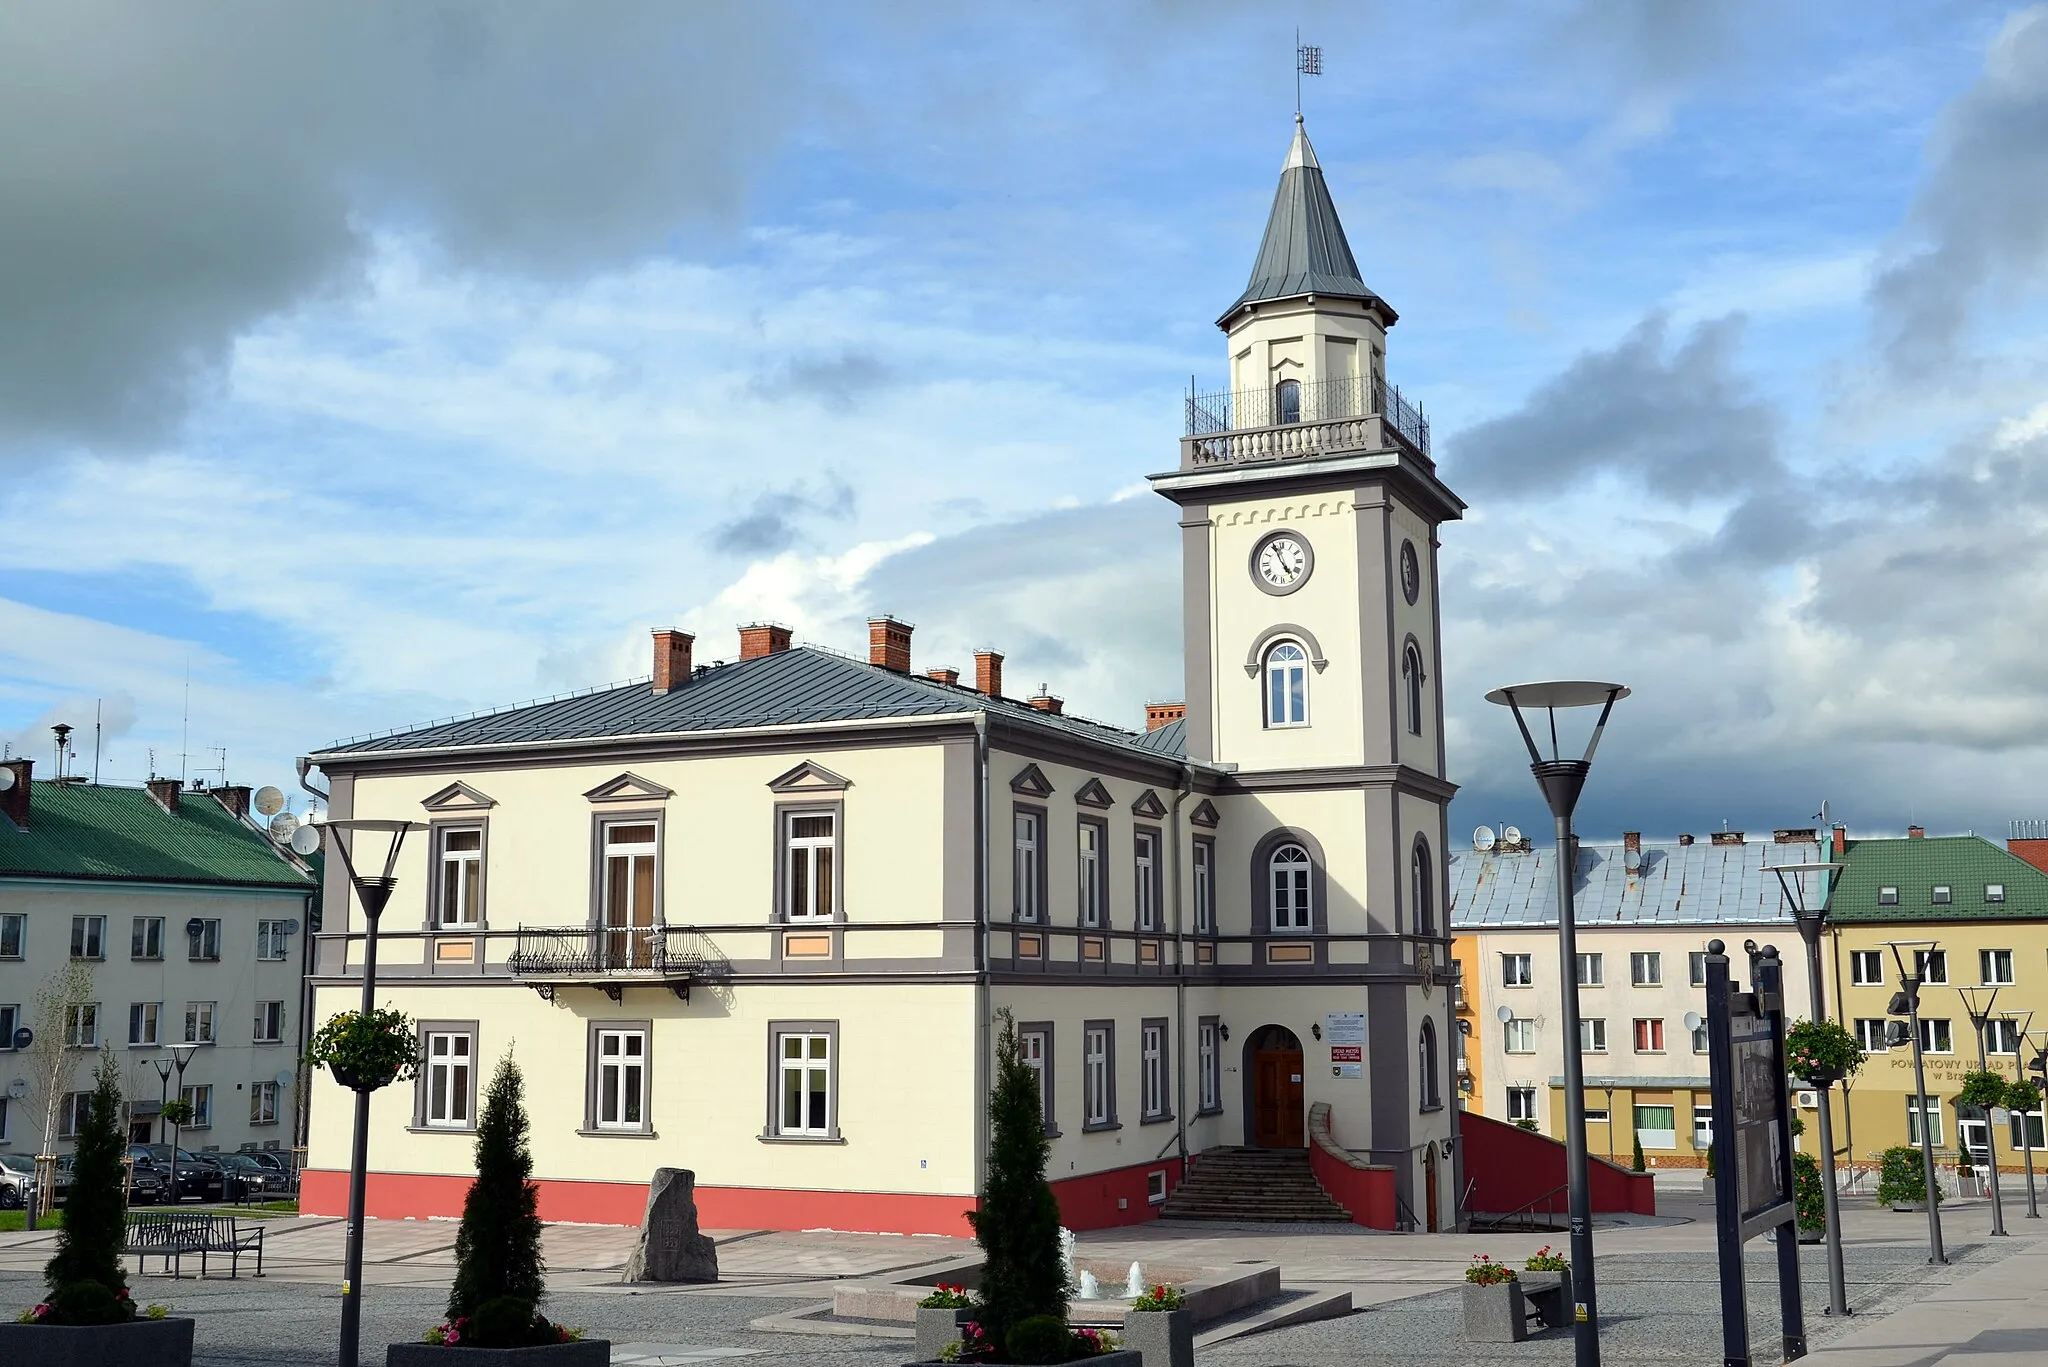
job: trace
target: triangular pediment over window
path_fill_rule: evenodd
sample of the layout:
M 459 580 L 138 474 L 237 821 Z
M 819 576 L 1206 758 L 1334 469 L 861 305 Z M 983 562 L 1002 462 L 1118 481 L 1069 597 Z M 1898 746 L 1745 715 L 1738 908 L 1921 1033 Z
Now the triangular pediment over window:
M 1142 817 L 1154 819 L 1165 816 L 1169 810 L 1153 790 L 1147 788 L 1133 803 L 1131 809 L 1134 814 Z
M 777 793 L 808 792 L 842 792 L 850 786 L 850 780 L 812 761 L 805 761 L 770 781 L 767 786 Z
M 673 794 L 670 789 L 628 771 L 584 793 L 586 799 L 595 803 L 638 801 L 662 801 Z
M 470 812 L 486 810 L 496 805 L 495 800 L 467 784 L 459 781 L 443 788 L 422 801 L 422 806 L 431 812 Z
M 1114 799 L 1098 778 L 1090 778 L 1075 794 L 1076 804 L 1096 808 L 1106 809 L 1114 805 Z
M 1213 829 L 1220 825 L 1220 814 L 1211 801 L 1204 798 L 1190 814 L 1190 822 L 1195 825 Z
M 1054 791 L 1053 786 L 1036 764 L 1028 764 L 1010 782 L 1011 791 L 1018 794 L 1042 798 L 1050 796 Z

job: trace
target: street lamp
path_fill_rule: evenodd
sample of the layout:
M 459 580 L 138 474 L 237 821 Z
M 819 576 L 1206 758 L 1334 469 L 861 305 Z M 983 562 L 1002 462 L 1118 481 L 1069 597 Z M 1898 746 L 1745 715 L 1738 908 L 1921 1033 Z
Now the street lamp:
M 1837 873 L 1847 866 L 1839 861 L 1772 866 L 1806 948 L 1811 1000 L 1811 1019 L 1819 1024 L 1825 1017 L 1820 941 Z M 1804 1079 L 1818 1089 L 1818 1122 L 1831 1314 L 1845 1316 L 1852 1313 L 1848 1303 L 1837 1192 L 1831 1110 L 1832 1075 Z
M 315 829 L 336 834 L 329 845 L 338 854 L 366 918 L 361 1011 L 367 1016 L 374 1010 L 378 922 L 396 887 L 394 872 L 406 833 L 427 829 L 421 823 L 398 820 L 346 819 L 322 821 Z M 339 1359 L 340 1367 L 357 1367 L 361 1316 L 361 1269 L 363 1252 L 371 1091 L 357 1088 L 355 1101 Z M 365 876 L 355 870 L 347 836 L 358 833 L 366 835 L 383 834 L 389 838 L 381 875 Z
M 1488 701 L 1511 709 L 1530 756 L 1532 771 L 1555 819 L 1559 911 L 1559 938 L 1567 1156 L 1576 1367 L 1598 1367 L 1600 1359 L 1594 1253 L 1592 1237 L 1573 903 L 1576 854 L 1571 818 L 1590 771 L 1591 761 L 1615 703 L 1631 691 L 1620 684 L 1579 681 L 1563 681 L 1502 687 L 1485 694 Z M 1581 759 L 1563 760 L 1557 741 L 1556 710 L 1600 706 L 1599 715 Z M 1524 706 L 1546 712 L 1552 756 L 1545 759 L 1523 715 Z
M 168 1101 L 169 1080 L 174 1069 L 178 1078 L 181 1103 L 183 1090 L 182 1081 L 186 1069 L 196 1050 L 196 1046 L 187 1045 L 172 1047 L 170 1060 L 154 1060 L 154 1066 L 159 1073 L 162 1085 L 160 1092 L 160 1125 L 166 1123 L 163 1119 Z M 182 1126 L 177 1125 L 171 1142 L 169 1189 L 170 1200 L 173 1205 L 181 1204 L 182 1197 L 177 1185 L 178 1157 Z
M 2031 1110 L 2022 1110 L 2017 1117 L 2025 1166 L 2027 1185 L 2027 1218 L 2040 1219 L 2034 1181 L 2031 1135 Z M 2030 1036 L 2030 1026 L 2033 1013 L 2030 1009 L 2016 1024 L 2014 1043 L 2015 1060 L 2019 1083 L 2026 1083 L 2028 1069 L 2019 1063 L 2024 1057 L 2024 1044 Z M 2036 1061 L 2036 1069 L 2048 1069 L 2048 1063 Z
M 1986 1026 L 1992 1015 L 1999 990 L 1998 986 L 1966 986 L 1959 988 L 1976 1035 L 1980 1072 L 1989 1072 L 1986 1044 Z M 1991 1108 L 1986 1106 L 1983 1120 L 1987 1160 L 1990 1173 L 1993 1218 L 1991 1234 L 1995 1237 L 2007 1236 L 2003 1219 L 2001 1186 L 1996 1155 L 1996 1138 Z
M 1907 1021 L 1890 1020 L 1887 1025 L 1887 1044 L 1894 1047 L 1911 1041 L 1916 1092 L 1913 1115 L 1917 1113 L 1929 1231 L 1930 1263 L 1947 1264 L 1939 1219 L 1938 1191 L 1924 1077 L 1923 1049 L 1918 1015 L 1919 995 L 1927 957 L 1939 943 L 1935 941 L 1888 942 L 1900 973 L 1900 989 L 1889 1001 L 1887 1011 L 1890 1017 L 1907 1016 Z M 1909 972 L 1902 949 L 1914 950 L 1912 968 Z M 1902 1029 L 1909 1039 L 1900 1039 Z

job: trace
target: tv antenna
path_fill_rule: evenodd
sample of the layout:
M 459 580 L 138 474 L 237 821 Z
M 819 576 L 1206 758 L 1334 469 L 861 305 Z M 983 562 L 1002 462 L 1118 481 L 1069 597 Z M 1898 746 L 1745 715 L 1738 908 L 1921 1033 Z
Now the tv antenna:
M 1295 32 L 1296 50 L 1296 115 L 1299 123 L 1302 112 L 1302 76 L 1320 76 L 1322 72 L 1322 50 L 1319 46 L 1301 44 L 1298 26 Z

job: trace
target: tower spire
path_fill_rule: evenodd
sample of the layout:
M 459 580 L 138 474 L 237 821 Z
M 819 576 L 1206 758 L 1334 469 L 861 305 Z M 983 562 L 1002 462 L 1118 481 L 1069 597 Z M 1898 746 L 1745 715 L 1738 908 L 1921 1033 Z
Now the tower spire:
M 1312 295 L 1370 301 L 1385 311 L 1388 325 L 1396 319 L 1393 310 L 1363 282 L 1301 116 L 1296 113 L 1294 132 L 1256 261 L 1247 287 L 1218 322 L 1224 327 L 1241 308 L 1259 302 Z

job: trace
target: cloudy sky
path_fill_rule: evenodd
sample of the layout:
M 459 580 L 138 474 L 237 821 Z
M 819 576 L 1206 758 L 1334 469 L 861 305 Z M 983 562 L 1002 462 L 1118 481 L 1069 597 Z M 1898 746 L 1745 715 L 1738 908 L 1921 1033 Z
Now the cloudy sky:
M 158 4 L 14 0 L 0 17 L 0 548 L 0 739 L 47 762 L 51 721 L 104 722 L 104 777 L 226 767 L 234 781 L 287 783 L 291 756 L 340 737 L 646 673 L 650 626 L 696 629 L 705 658 L 732 654 L 735 623 L 771 617 L 819 643 L 860 651 L 871 611 L 916 621 L 920 667 L 1005 649 L 1014 692 L 1045 681 L 1079 712 L 1128 723 L 1180 691 L 1173 512 L 1142 480 L 1174 463 L 1181 390 L 1222 382 L 1217 314 L 1243 287 L 1291 128 L 1293 26 L 1326 50 L 1306 116 L 1365 278 L 1400 310 L 1388 366 L 1432 416 L 1441 471 L 1473 507 L 1443 538 L 1455 820 L 1542 824 L 1508 718 L 1478 700 L 1489 686 L 1535 676 L 1613 677 L 1631 683 L 1582 811 L 1587 836 L 1804 824 L 1823 802 L 1855 829 L 1987 830 L 2048 810 L 2039 777 L 2048 729 L 2048 9 L 1924 0 L 1887 7 L 1629 3 L 1245 5 L 659 5 L 650 3 Z

